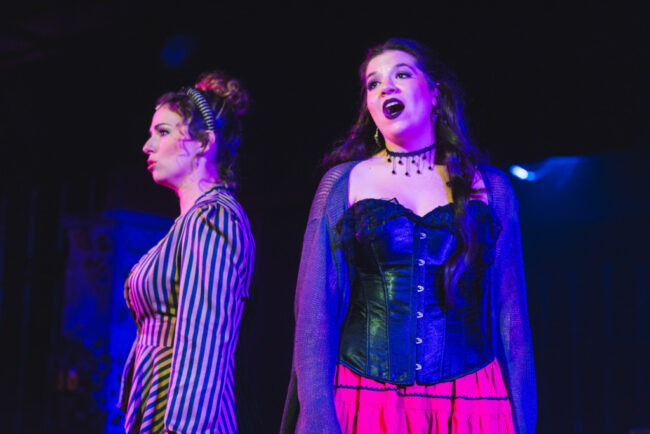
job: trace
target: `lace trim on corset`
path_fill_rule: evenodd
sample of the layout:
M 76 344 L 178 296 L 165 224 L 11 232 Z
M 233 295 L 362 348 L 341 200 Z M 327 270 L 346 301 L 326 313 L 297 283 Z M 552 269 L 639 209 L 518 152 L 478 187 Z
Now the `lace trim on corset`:
M 451 233 L 455 234 L 452 203 L 435 208 L 423 216 L 419 216 L 409 209 L 401 204 L 395 199 L 387 200 L 370 198 L 356 202 L 346 210 L 334 227 L 337 237 L 337 247 L 341 248 L 348 254 L 352 254 L 355 241 L 373 240 L 381 226 L 393 219 L 404 217 L 430 228 L 447 228 Z M 480 264 L 486 266 L 491 265 L 494 260 L 496 242 L 501 231 L 502 227 L 490 206 L 481 201 L 471 200 L 467 209 L 477 223 L 477 234 L 479 243 L 481 247 Z

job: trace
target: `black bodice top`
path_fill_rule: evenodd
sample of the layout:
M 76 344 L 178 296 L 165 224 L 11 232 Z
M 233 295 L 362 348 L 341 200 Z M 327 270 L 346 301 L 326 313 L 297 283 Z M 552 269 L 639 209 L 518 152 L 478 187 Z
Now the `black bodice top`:
M 339 361 L 360 375 L 380 381 L 396 384 L 432 384 L 457 378 L 480 369 L 495 358 L 487 335 L 487 271 L 494 259 L 495 246 L 500 227 L 489 206 L 479 201 L 470 201 L 467 210 L 474 218 L 479 250 L 475 263 L 464 273 L 452 295 L 453 304 L 448 302 L 443 283 L 443 267 L 456 245 L 452 204 L 440 206 L 421 218 L 395 200 L 363 199 L 347 209 L 335 228 L 347 262 L 351 288 L 349 309 L 341 330 Z

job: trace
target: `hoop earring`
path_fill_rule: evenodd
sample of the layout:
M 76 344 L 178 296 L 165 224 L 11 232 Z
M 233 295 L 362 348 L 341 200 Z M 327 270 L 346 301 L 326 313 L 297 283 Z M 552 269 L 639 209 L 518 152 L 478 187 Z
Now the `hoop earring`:
M 377 145 L 377 146 L 381 148 L 383 146 L 380 140 L 380 133 L 377 127 L 376 130 L 374 134 L 374 139 Z

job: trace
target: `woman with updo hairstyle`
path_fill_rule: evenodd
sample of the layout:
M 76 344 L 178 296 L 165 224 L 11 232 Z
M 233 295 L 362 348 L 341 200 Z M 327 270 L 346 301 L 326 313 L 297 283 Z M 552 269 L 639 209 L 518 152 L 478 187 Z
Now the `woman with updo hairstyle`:
M 125 413 L 125 430 L 129 433 L 217 433 L 236 432 L 234 389 L 234 356 L 244 304 L 248 298 L 251 276 L 253 271 L 255 246 L 246 214 L 234 196 L 234 162 L 242 136 L 241 116 L 246 112 L 248 96 L 237 80 L 218 71 L 201 75 L 195 86 L 168 93 L 159 98 L 150 128 L 150 136 L 143 148 L 154 181 L 175 191 L 180 201 L 180 213 L 167 235 L 134 265 L 126 282 L 125 299 L 137 325 L 138 332 L 124 370 L 119 404 Z
M 412 40 L 393 38 L 369 50 L 359 70 L 362 85 L 360 114 L 349 134 L 323 161 L 331 167 L 321 180 L 311 208 L 304 239 L 295 300 L 296 325 L 292 372 L 281 429 L 282 433 L 452 433 L 456 434 L 535 433 L 536 420 L 536 393 L 534 365 L 527 310 L 517 202 L 505 173 L 484 163 L 483 155 L 473 144 L 464 123 L 462 97 L 453 74 L 424 46 Z

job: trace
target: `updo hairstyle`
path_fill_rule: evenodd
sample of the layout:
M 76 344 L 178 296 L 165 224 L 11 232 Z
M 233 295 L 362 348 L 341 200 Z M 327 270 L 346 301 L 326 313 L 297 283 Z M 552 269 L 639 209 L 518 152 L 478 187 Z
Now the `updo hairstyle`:
M 238 80 L 231 77 L 223 71 L 214 71 L 200 74 L 194 88 L 200 91 L 210 106 L 216 118 L 216 125 L 215 132 L 217 145 L 216 160 L 220 180 L 225 183 L 234 186 L 236 180 L 234 170 L 237 150 L 242 140 L 242 128 L 241 117 L 247 112 L 249 97 L 247 91 L 243 88 Z M 206 123 L 197 107 L 187 94 L 185 88 L 177 91 L 164 94 L 157 100 L 157 107 L 165 105 L 172 111 L 178 114 L 187 126 L 191 138 L 207 144 L 208 139 Z

